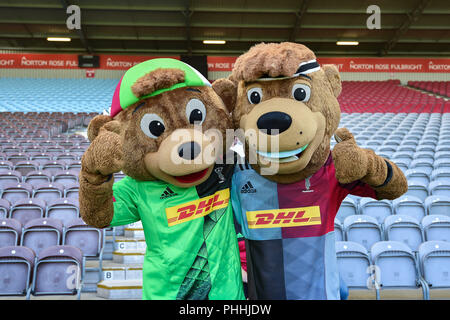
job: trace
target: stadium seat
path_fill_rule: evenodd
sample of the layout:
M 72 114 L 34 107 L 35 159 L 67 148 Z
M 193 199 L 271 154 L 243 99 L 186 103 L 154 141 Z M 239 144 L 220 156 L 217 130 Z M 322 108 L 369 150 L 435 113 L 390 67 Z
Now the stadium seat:
M 65 198 L 78 199 L 79 193 L 79 184 L 77 183 L 73 183 L 65 186 L 64 192 L 64 196 Z
M 50 183 L 52 180 L 52 174 L 46 171 L 32 171 L 28 173 L 27 174 L 23 179 L 24 182 L 28 183 L 34 187 L 35 187 L 40 184 L 45 183 Z
M 3 170 L 12 171 L 14 167 L 14 164 L 12 162 L 4 160 L 3 160 L 1 161 L 0 162 L 0 170 Z
M 82 283 L 84 275 L 84 270 L 85 262 L 81 250 L 75 247 L 66 245 L 57 245 L 42 250 L 34 266 L 33 279 L 32 281 L 31 292 L 34 296 L 45 295 L 75 295 L 80 299 Z
M 430 296 L 434 293 L 435 289 L 450 288 L 450 242 L 440 241 L 428 241 L 421 244 L 419 248 L 419 258 L 420 266 L 423 277 L 430 289 Z
M 61 184 L 64 186 L 75 183 L 77 183 L 78 179 L 78 173 L 74 171 L 65 170 L 63 171 L 56 171 L 53 176 L 53 182 L 56 182 Z
M 35 171 L 39 169 L 39 163 L 35 161 L 28 160 L 26 161 L 20 161 L 15 164 L 13 169 L 16 171 L 20 172 L 22 176 L 26 176 L 26 174 L 32 171 Z
M 393 200 L 392 202 L 395 214 L 400 215 L 407 215 L 416 218 L 419 222 L 427 213 L 427 212 L 422 200 L 416 197 L 408 195 L 405 195 L 401 197 Z
M 3 189 L 6 184 L 14 183 L 18 183 L 22 181 L 22 176 L 19 172 L 11 170 L 7 170 L 1 169 L 0 172 L 0 189 Z
M 3 219 L 8 217 L 9 215 L 10 205 L 9 201 L 8 201 L 4 199 L 0 199 L 0 219 Z
M 408 181 L 408 190 L 405 195 L 410 195 L 418 198 L 422 201 L 423 201 L 428 197 L 429 193 L 428 189 L 427 184 L 422 183 L 412 180 L 414 181 Z
M 334 225 L 335 237 L 335 241 L 343 241 L 345 240 L 343 228 L 341 221 L 337 218 L 335 218 Z
M 49 218 L 58 219 L 62 222 L 64 226 L 67 226 L 69 222 L 73 221 L 79 217 L 79 213 L 78 202 L 71 198 L 62 198 L 60 199 L 56 199 L 51 201 L 47 203 L 47 207 L 45 216 Z
M 433 170 L 431 177 L 431 178 L 433 181 L 437 181 L 450 182 L 450 168 L 441 168 Z
M 371 264 L 368 253 L 365 247 L 355 242 L 346 241 L 344 242 L 338 241 L 336 244 L 336 253 L 339 272 L 346 285 L 350 288 L 367 288 L 368 274 L 368 269 Z
M 433 166 L 433 160 L 428 159 L 424 158 L 419 158 L 421 159 L 414 159 L 410 164 L 410 168 L 413 169 L 419 169 L 419 168 L 426 171 L 430 175 L 434 167 Z M 429 151 L 427 150 L 420 150 L 423 151 Z
M 424 217 L 421 222 L 424 234 L 425 241 L 439 240 L 442 241 L 450 241 L 450 217 L 445 215 L 429 215 Z
M 8 246 L 0 248 L 0 296 L 6 296 L 20 295 L 29 297 L 32 273 L 33 267 L 34 269 L 35 254 L 30 248 L 18 246 Z
M 3 187 L 3 191 L 0 198 L 8 200 L 9 202 L 13 204 L 17 201 L 26 198 L 30 198 L 32 193 L 32 186 L 26 183 L 19 183 L 9 182 L 11 183 L 4 184 Z
M 358 214 L 358 206 L 354 199 L 348 196 L 343 200 L 341 204 L 336 217 L 341 221 L 345 220 L 345 218 L 351 215 L 355 215 Z
M 345 240 L 355 242 L 362 244 L 369 251 L 373 243 L 383 240 L 383 236 L 380 224 L 378 222 L 374 217 L 362 215 L 354 215 L 346 217 L 343 224 L 346 237 Z
M 80 217 L 67 224 L 64 232 L 63 243 L 65 245 L 70 245 L 79 248 L 82 252 L 84 257 L 89 258 L 94 258 L 99 260 L 98 268 L 90 268 L 85 270 L 92 270 L 98 272 L 98 281 L 102 281 L 102 270 L 103 252 L 105 244 L 105 231 L 102 229 L 98 229 L 87 225 Z
M 63 231 L 63 226 L 61 222 L 57 219 L 45 218 L 39 218 L 28 221 L 24 226 L 21 238 L 21 245 L 31 248 L 36 254 L 39 257 L 41 251 L 46 248 L 52 246 L 61 244 L 61 242 Z
M 422 292 L 422 296 L 424 300 L 428 300 L 428 287 L 420 275 L 414 253 L 406 244 L 396 241 L 381 241 L 374 244 L 371 248 L 371 260 L 380 270 L 377 289 L 377 298 L 380 298 L 380 288 L 384 289 L 416 289 L 421 288 Z
M 433 181 L 429 184 L 428 188 L 429 190 L 429 194 L 432 195 L 450 196 L 450 180 L 436 180 L 438 181 Z
M 385 218 L 384 224 L 385 239 L 389 241 L 397 241 L 402 242 L 409 246 L 411 250 L 416 251 L 418 250 L 418 246 L 422 243 L 424 238 L 421 226 L 418 220 L 412 216 L 406 215 L 393 215 Z
M 373 217 L 377 220 L 379 224 L 382 224 L 385 218 L 393 213 L 393 208 L 391 202 L 388 200 L 376 200 L 369 198 L 362 198 L 359 205 L 361 214 Z
M 5 218 L 0 220 L 0 247 L 11 246 L 19 245 L 20 238 L 22 231 L 22 226 L 20 222 L 14 219 Z
M 23 226 L 29 221 L 34 219 L 43 218 L 45 211 L 45 206 L 46 208 L 45 202 L 39 199 L 31 199 L 25 198 L 27 199 L 20 199 L 13 203 L 10 210 L 10 218 L 17 219 Z
M 441 195 L 433 195 L 426 198 L 424 203 L 427 210 L 428 215 L 445 215 L 450 216 L 450 197 Z
M 52 174 L 52 175 L 56 173 L 55 172 L 59 171 L 64 170 L 66 165 L 64 161 L 58 161 L 52 160 L 50 161 L 46 161 L 42 164 L 41 168 L 42 170 L 46 170 Z
M 414 181 L 424 185 L 428 185 L 430 181 L 430 176 L 427 172 L 426 170 L 417 168 L 418 169 L 409 169 L 404 172 L 405 175 L 408 181 Z
M 52 182 L 48 183 L 44 183 L 37 185 L 33 191 L 33 198 L 37 198 L 45 200 L 47 202 L 60 198 L 62 198 L 64 194 L 64 186 L 58 183 Z

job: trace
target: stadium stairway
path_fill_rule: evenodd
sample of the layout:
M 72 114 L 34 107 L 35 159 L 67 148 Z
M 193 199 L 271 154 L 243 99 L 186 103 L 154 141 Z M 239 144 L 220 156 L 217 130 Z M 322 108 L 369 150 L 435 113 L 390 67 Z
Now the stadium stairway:
M 121 227 L 115 227 L 114 230 L 107 233 L 105 253 L 102 270 L 103 280 L 97 283 L 96 288 L 98 297 L 106 299 L 142 299 L 142 269 L 146 247 L 143 230 L 141 222 L 136 223 Z M 86 275 L 85 281 L 91 280 L 95 275 L 90 276 Z M 86 287 L 85 290 L 89 290 L 92 288 Z M 106 259 L 113 258 L 110 260 Z

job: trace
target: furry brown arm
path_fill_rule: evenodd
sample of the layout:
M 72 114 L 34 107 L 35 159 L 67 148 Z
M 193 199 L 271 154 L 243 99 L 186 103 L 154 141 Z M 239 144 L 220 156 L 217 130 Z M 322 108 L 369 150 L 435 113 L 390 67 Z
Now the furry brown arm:
M 98 228 L 102 228 L 109 225 L 113 217 L 113 196 L 112 188 L 114 180 L 112 174 L 120 171 L 123 166 L 123 153 L 120 138 L 118 134 L 106 130 L 102 128 L 97 136 L 83 155 L 82 160 L 82 166 L 79 177 L 80 185 L 79 195 L 80 213 L 81 217 L 87 224 Z
M 371 186 L 375 191 L 378 199 L 394 199 L 399 197 L 407 191 L 407 181 L 402 171 L 392 162 L 387 160 L 380 156 L 376 155 L 373 150 L 359 148 L 352 134 L 346 128 L 341 128 L 336 131 L 335 136 L 339 143 L 335 145 L 332 151 L 332 155 L 336 170 L 336 178 L 341 183 L 348 183 L 359 180 Z

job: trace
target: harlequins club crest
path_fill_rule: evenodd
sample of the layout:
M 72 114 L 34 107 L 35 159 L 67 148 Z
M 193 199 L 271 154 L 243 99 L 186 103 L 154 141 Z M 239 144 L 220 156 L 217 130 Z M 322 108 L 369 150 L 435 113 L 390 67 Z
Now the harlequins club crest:
M 256 193 L 256 190 L 250 181 L 246 181 L 248 182 L 242 187 L 240 192 L 243 193 Z
M 174 192 L 174 191 L 169 188 L 171 187 L 166 187 L 166 188 L 162 194 L 161 194 L 160 198 L 161 200 L 174 196 L 178 195 L 178 194 Z

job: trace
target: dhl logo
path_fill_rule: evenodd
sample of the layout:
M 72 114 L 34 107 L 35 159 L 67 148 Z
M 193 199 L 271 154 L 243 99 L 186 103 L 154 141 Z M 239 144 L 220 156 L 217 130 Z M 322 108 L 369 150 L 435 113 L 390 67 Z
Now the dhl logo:
M 169 227 L 175 225 L 196 219 L 205 216 L 218 209 L 225 208 L 228 206 L 230 195 L 229 189 L 218 190 L 215 194 L 177 206 L 166 208 L 166 213 Z
M 254 211 L 246 211 L 248 226 L 250 229 L 265 228 L 286 227 L 301 226 L 320 225 L 321 221 L 320 210 L 319 206 L 312 206 L 308 207 L 283 209 L 268 210 Z

